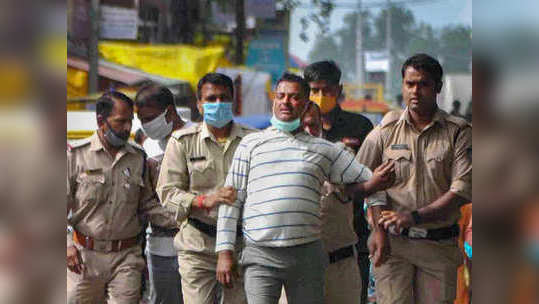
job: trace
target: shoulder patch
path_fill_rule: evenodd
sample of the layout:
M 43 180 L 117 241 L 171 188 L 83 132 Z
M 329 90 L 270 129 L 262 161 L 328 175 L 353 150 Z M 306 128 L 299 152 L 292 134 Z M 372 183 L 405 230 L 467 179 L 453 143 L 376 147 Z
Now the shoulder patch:
M 467 126 L 471 127 L 471 125 L 468 121 L 463 118 L 451 115 L 447 115 L 446 118 L 446 120 L 455 124 L 462 128 L 463 127 L 467 127 Z
M 171 136 L 172 137 L 176 139 L 180 139 L 182 137 L 187 135 L 194 134 L 198 133 L 200 130 L 201 124 L 196 124 L 187 128 L 183 128 L 179 130 L 173 132 Z
M 386 114 L 385 115 L 380 123 L 381 127 L 384 127 L 397 121 L 398 121 L 401 116 L 403 112 L 402 110 L 398 110 L 394 111 L 391 111 Z
M 77 140 L 67 144 L 67 150 L 70 151 L 74 150 L 76 149 L 87 145 L 90 144 L 90 137 L 79 140 Z

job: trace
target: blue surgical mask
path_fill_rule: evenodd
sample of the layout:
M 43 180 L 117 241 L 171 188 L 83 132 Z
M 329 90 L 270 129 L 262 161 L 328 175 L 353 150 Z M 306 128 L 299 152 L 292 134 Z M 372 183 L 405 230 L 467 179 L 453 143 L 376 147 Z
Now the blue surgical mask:
M 232 106 L 232 102 L 219 102 L 217 103 L 205 103 L 201 106 L 203 106 L 203 111 L 204 121 L 208 124 L 217 128 L 221 128 L 228 124 L 233 119 Z
M 300 119 L 298 118 L 294 120 L 288 122 L 279 120 L 274 116 L 272 116 L 271 121 L 272 126 L 282 131 L 291 132 L 299 128 L 300 124 Z

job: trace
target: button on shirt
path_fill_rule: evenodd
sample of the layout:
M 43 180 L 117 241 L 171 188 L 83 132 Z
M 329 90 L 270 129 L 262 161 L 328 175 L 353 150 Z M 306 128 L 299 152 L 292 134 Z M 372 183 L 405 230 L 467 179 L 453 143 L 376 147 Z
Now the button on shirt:
M 96 131 L 89 139 L 74 145 L 67 153 L 67 195 L 68 209 L 72 213 L 68 221 L 78 232 L 99 240 L 120 240 L 135 237 L 142 229 L 141 217 L 164 227 L 174 227 L 175 223 L 172 214 L 167 212 L 159 203 L 150 183 L 143 151 L 132 146 L 128 143 L 118 151 L 114 159 L 105 149 Z
M 395 160 L 395 166 L 396 180 L 392 187 L 386 190 L 388 197 L 388 203 L 395 211 L 413 211 L 428 205 L 440 197 L 446 192 L 450 191 L 471 202 L 471 188 L 472 164 L 471 159 L 472 139 L 471 126 L 463 119 L 451 116 L 441 110 L 437 110 L 431 123 L 421 131 L 416 130 L 410 119 L 408 109 L 401 112 L 391 112 L 387 114 L 379 125 L 369 134 L 357 155 L 357 160 L 373 169 L 388 160 Z M 459 210 L 446 215 L 446 219 L 420 225 L 424 228 L 435 228 L 446 227 L 456 223 L 459 216 Z
M 355 161 L 353 156 L 342 147 L 322 139 L 313 137 L 304 132 L 293 134 L 270 127 L 262 132 L 244 137 L 235 154 L 225 185 L 234 187 L 238 192 L 238 199 L 233 206 L 220 205 L 217 227 L 216 251 L 233 250 L 236 240 L 236 226 L 241 217 L 244 239 L 259 246 L 280 247 L 294 246 L 311 242 L 320 239 L 320 202 L 321 188 L 325 180 L 335 184 L 363 182 L 372 177 L 372 171 Z M 368 197 L 369 204 L 385 204 L 385 194 L 380 192 Z

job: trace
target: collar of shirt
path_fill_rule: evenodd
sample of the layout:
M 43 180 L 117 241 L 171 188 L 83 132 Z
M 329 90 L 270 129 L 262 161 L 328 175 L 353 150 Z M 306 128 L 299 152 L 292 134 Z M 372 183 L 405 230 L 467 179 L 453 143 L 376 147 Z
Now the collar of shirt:
M 267 130 L 276 133 L 281 133 L 286 135 L 287 136 L 292 137 L 296 137 L 300 135 L 301 134 L 307 134 L 303 129 L 295 134 L 294 134 L 290 132 L 280 130 L 273 126 L 271 126 L 264 130 Z
M 430 124 L 426 127 L 424 128 L 422 132 L 426 131 L 427 130 L 432 127 L 435 123 L 439 123 L 442 127 L 445 126 L 446 121 L 445 120 L 446 114 L 438 108 L 437 109 Z M 415 129 L 410 117 L 409 110 L 407 106 L 401 115 L 399 121 L 403 121 L 405 122 L 411 127 Z
M 232 142 L 236 137 L 242 138 L 245 134 L 243 130 L 239 125 L 234 122 L 232 122 L 232 128 L 230 134 L 228 138 L 228 141 Z M 213 141 L 217 143 L 219 143 L 218 142 L 214 135 L 210 132 L 206 122 L 203 122 L 201 126 L 201 139 L 205 140 L 203 139 L 209 138 Z
M 98 135 L 97 131 L 91 136 L 90 141 L 90 150 L 93 151 L 105 150 L 105 148 Z M 136 153 L 133 147 L 128 143 L 126 143 L 118 152 L 123 151 L 131 153 Z
M 328 113 L 326 117 L 328 118 L 332 126 L 330 130 L 338 124 L 341 124 L 346 122 L 341 119 L 339 119 L 341 115 L 342 111 L 339 104 L 337 104 L 334 109 L 333 109 Z

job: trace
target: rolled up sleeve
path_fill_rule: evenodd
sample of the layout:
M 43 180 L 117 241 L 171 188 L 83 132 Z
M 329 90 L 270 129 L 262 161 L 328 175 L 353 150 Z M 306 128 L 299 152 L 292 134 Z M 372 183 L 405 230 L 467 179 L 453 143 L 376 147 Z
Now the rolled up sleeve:
M 191 205 L 196 196 L 195 194 L 189 192 L 189 176 L 187 168 L 186 154 L 181 142 L 171 137 L 166 149 L 161 166 L 157 183 L 156 191 L 163 206 L 170 211 L 175 213 L 175 218 L 177 222 L 182 222 L 188 217 L 191 211 Z
M 468 201 L 472 200 L 472 127 L 466 127 L 460 131 L 456 139 L 454 153 L 452 171 L 452 177 L 450 191 Z

